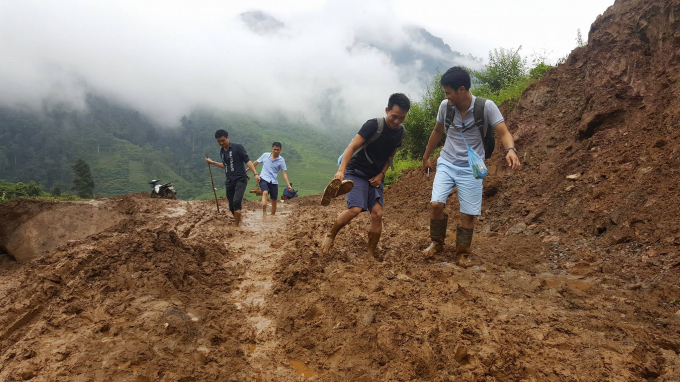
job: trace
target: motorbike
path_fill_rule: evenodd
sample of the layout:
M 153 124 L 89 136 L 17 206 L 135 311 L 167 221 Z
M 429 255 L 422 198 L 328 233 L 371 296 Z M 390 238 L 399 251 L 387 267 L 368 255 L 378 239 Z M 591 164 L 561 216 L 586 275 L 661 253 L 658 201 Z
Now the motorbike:
M 157 184 L 161 180 L 157 179 L 149 182 L 152 187 L 151 198 L 158 198 L 175 199 L 177 193 L 172 184 L 172 183 L 161 184 Z

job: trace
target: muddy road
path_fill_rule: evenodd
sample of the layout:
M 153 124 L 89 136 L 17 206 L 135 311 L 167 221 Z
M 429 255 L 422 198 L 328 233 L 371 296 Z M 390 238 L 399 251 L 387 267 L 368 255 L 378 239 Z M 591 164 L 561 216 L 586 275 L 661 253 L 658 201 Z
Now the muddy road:
M 363 215 L 339 234 L 332 256 L 322 256 L 319 245 L 334 216 L 344 208 L 341 199 L 322 209 L 314 197 L 283 204 L 276 216 L 262 217 L 257 204 L 247 203 L 243 228 L 231 227 L 232 218 L 216 212 L 213 203 L 153 200 L 136 195 L 101 200 L 107 214 L 123 217 L 112 226 L 88 237 L 70 241 L 29 262 L 19 263 L 0 255 L 0 380 L 73 381 L 107 380 L 114 381 L 291 381 L 296 380 L 347 381 L 475 380 L 480 381 L 678 381 L 680 374 L 680 297 L 676 267 L 632 283 L 630 274 L 646 275 L 649 261 L 633 267 L 619 260 L 620 255 L 564 235 L 486 232 L 481 221 L 474 240 L 475 265 L 465 269 L 453 265 L 450 251 L 428 262 L 419 253 L 427 243 L 427 204 L 397 202 L 398 187 L 388 190 L 380 261 L 364 256 L 368 217 Z M 2 204 L 2 209 L 29 211 L 30 200 Z M 449 243 L 454 238 L 455 226 L 449 228 Z

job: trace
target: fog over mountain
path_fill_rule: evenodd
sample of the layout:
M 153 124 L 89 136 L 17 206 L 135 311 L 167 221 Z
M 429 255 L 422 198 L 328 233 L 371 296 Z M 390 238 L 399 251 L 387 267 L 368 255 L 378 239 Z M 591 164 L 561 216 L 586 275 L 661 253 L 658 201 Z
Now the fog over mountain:
M 442 71 L 455 64 L 479 66 L 480 60 L 455 50 L 422 26 L 407 25 L 391 15 L 389 9 L 336 0 L 330 1 L 320 10 L 300 14 L 277 16 L 257 9 L 233 15 L 226 5 L 204 2 L 185 4 L 178 3 L 96 2 L 77 1 L 55 2 L 6 2 L 0 15 L 0 104 L 40 109 L 63 101 L 75 108 L 84 108 L 86 93 L 93 93 L 134 108 L 163 124 L 174 126 L 181 116 L 198 107 L 255 114 L 263 118 L 275 111 L 284 111 L 316 125 L 355 125 L 382 111 L 389 94 L 403 91 L 416 99 L 438 66 Z

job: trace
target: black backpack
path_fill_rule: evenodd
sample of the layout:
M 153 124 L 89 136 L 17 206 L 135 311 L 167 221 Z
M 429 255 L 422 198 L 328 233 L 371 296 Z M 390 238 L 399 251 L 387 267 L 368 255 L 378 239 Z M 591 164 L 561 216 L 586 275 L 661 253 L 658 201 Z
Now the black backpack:
M 476 97 L 473 110 L 473 115 L 475 123 L 479 130 L 481 135 L 485 151 L 485 159 L 490 158 L 495 148 L 495 141 L 494 128 L 487 123 L 484 119 L 485 104 L 487 100 L 481 97 Z M 452 126 L 455 113 L 455 110 L 450 102 L 447 102 L 447 109 L 445 121 L 445 125 L 448 135 L 448 129 Z

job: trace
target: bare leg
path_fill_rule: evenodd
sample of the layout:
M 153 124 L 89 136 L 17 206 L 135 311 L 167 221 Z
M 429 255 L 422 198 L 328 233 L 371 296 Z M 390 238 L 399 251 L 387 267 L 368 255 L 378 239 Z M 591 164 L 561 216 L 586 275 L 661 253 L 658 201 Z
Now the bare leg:
M 322 248 L 322 254 L 329 254 L 333 244 L 335 238 L 338 232 L 353 219 L 357 216 L 362 212 L 362 207 L 353 207 L 341 213 L 337 218 L 330 232 L 326 236 L 323 243 Z
M 272 199 L 271 201 L 272 205 L 271 210 L 271 215 L 275 215 L 277 208 L 277 201 L 276 199 Z
M 474 215 L 470 215 L 464 214 L 461 213 L 461 227 L 468 229 L 474 229 L 475 219 L 476 218 Z
M 261 203 L 262 208 L 263 212 L 263 216 L 267 215 L 266 214 L 267 204 L 268 191 L 263 191 Z
M 439 220 L 444 219 L 444 213 L 445 205 L 444 203 L 436 202 L 431 202 L 430 218 L 434 220 Z
M 375 252 L 381 235 L 382 227 L 383 207 L 377 202 L 373 207 L 371 213 L 371 222 L 369 227 L 368 236 L 368 254 L 371 256 L 375 256 Z

